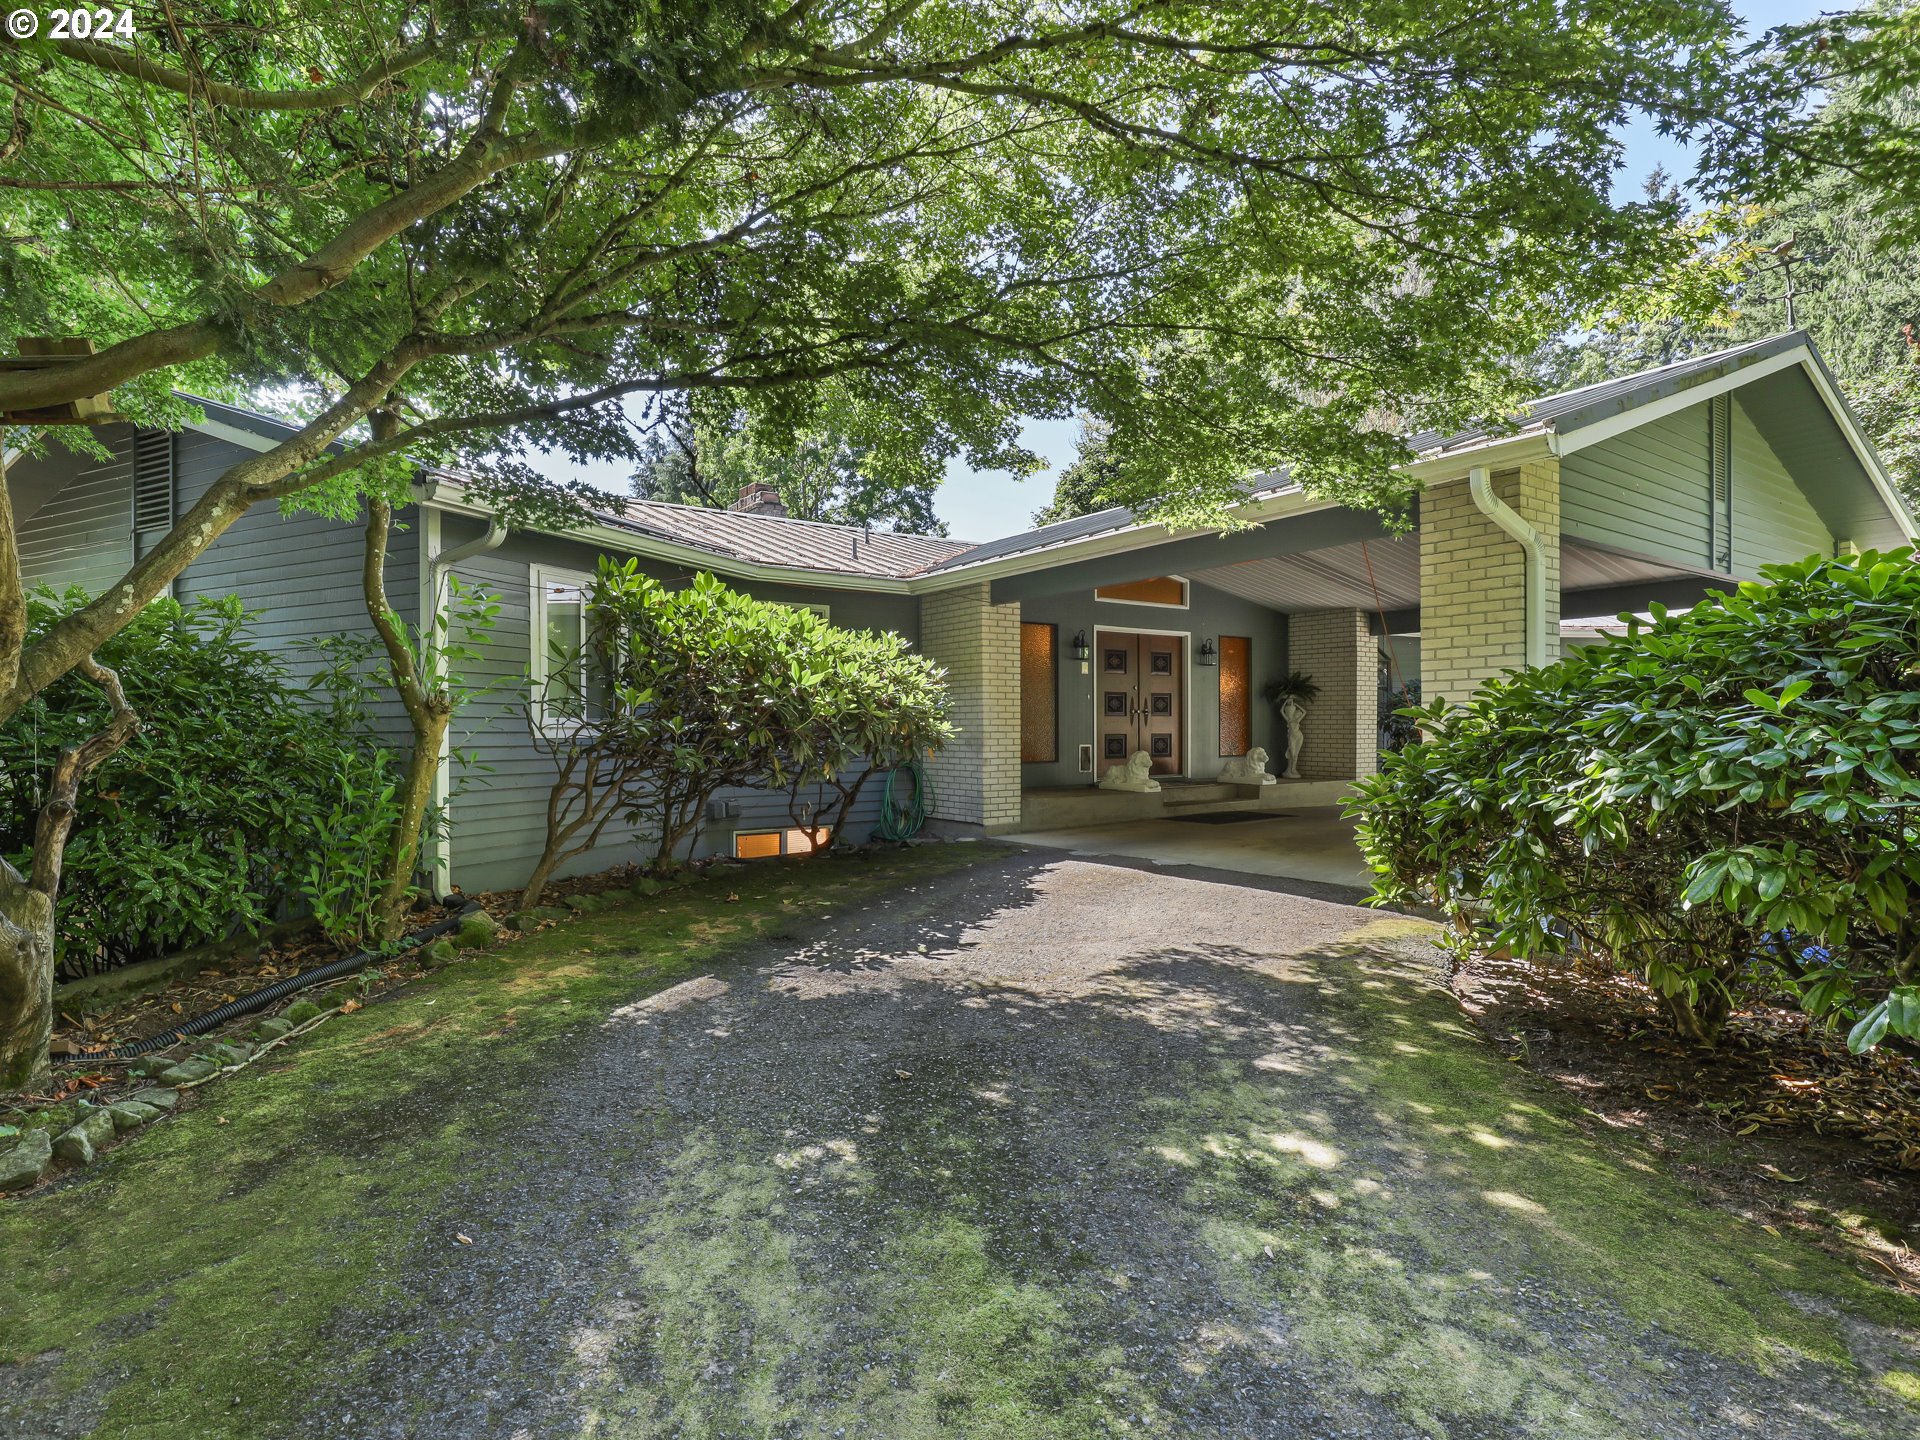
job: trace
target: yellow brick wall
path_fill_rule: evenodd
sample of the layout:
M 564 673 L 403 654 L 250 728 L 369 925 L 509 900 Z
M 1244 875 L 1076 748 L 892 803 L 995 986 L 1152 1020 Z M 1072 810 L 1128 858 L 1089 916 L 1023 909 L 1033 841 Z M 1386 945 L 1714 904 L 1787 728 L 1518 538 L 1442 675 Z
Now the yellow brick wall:
M 1429 486 L 1420 498 L 1421 619 L 1421 676 L 1424 698 L 1464 701 L 1484 682 L 1525 662 L 1524 549 L 1475 507 L 1465 478 Z M 1560 532 L 1558 460 L 1551 457 L 1492 475 L 1493 491 L 1540 532 L 1546 549 L 1547 656 L 1558 656 Z
M 1304 740 L 1298 759 L 1299 776 L 1304 779 L 1353 779 L 1374 773 L 1377 768 L 1378 714 L 1378 643 L 1369 631 L 1366 612 L 1345 609 L 1292 613 L 1288 620 L 1288 668 L 1307 672 L 1320 686 L 1320 696 L 1308 706 L 1303 726 Z M 1275 772 L 1282 768 L 1283 757 L 1276 757 Z
M 953 739 L 927 766 L 935 793 L 934 819 L 992 829 L 1012 827 L 1020 820 L 1020 605 L 993 605 L 986 582 L 928 594 L 920 606 L 920 651 L 947 670 L 949 716 L 957 729 Z

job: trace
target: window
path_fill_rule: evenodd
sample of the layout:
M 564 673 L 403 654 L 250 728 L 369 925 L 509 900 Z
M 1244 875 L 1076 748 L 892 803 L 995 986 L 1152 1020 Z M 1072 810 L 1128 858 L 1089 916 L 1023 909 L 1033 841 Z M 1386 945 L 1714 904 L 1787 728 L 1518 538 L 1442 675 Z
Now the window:
M 815 602 L 803 602 L 795 604 L 795 608 L 809 611 L 830 623 L 832 618 L 832 610 L 830 604 Z
M 1054 624 L 1022 622 L 1021 629 L 1021 758 L 1023 763 L 1051 763 L 1057 760 L 1058 632 Z
M 1100 601 L 1119 602 L 1168 608 L 1187 608 L 1188 602 L 1187 582 L 1179 576 L 1161 576 L 1136 581 L 1100 586 L 1095 589 L 1095 598 Z
M 1250 637 L 1224 636 L 1219 637 L 1220 755 L 1224 757 L 1243 757 L 1251 749 L 1251 722 Z
M 734 836 L 733 854 L 736 859 L 765 859 L 809 855 L 828 844 L 832 833 L 832 827 L 823 826 L 810 829 L 796 828 L 779 831 L 740 832 Z
M 549 705 L 565 713 L 578 714 L 605 700 L 606 686 L 592 675 L 593 663 L 587 647 L 587 603 L 589 576 L 535 565 L 531 570 L 532 594 L 530 621 L 530 666 L 535 702 L 544 712 Z

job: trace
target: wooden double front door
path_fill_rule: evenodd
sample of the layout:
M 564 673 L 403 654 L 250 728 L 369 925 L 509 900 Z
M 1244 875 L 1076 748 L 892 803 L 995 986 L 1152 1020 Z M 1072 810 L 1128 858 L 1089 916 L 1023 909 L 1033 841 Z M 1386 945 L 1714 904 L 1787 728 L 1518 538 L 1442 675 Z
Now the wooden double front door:
M 1141 750 L 1150 754 L 1153 775 L 1184 774 L 1185 638 L 1178 636 L 1099 630 L 1095 649 L 1097 722 L 1100 752 L 1097 773 Z

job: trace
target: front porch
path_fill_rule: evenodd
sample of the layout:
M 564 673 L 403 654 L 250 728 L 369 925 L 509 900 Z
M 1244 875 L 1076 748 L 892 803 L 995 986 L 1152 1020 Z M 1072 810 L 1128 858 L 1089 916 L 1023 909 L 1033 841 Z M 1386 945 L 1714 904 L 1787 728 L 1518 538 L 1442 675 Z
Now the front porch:
M 1029 787 L 1022 791 L 1019 827 L 1024 831 L 1056 830 L 1218 814 L 1285 814 L 1308 808 L 1336 806 L 1343 800 L 1351 779 L 1281 781 L 1265 786 L 1240 785 L 1215 781 L 1167 779 L 1159 792 L 1141 793 L 1101 789 L 1090 785 Z

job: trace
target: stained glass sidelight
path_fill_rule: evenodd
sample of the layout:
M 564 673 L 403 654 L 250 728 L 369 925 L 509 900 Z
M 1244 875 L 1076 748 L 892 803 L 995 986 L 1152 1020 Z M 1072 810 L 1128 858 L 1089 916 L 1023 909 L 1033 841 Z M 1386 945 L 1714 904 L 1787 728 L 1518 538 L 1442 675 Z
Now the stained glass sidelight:
M 1221 636 L 1219 640 L 1220 732 L 1220 755 L 1225 756 L 1244 756 L 1251 747 L 1251 710 L 1250 641 L 1249 637 Z
M 1023 763 L 1050 763 L 1057 760 L 1057 628 L 1054 624 L 1023 622 L 1021 626 L 1021 758 Z

